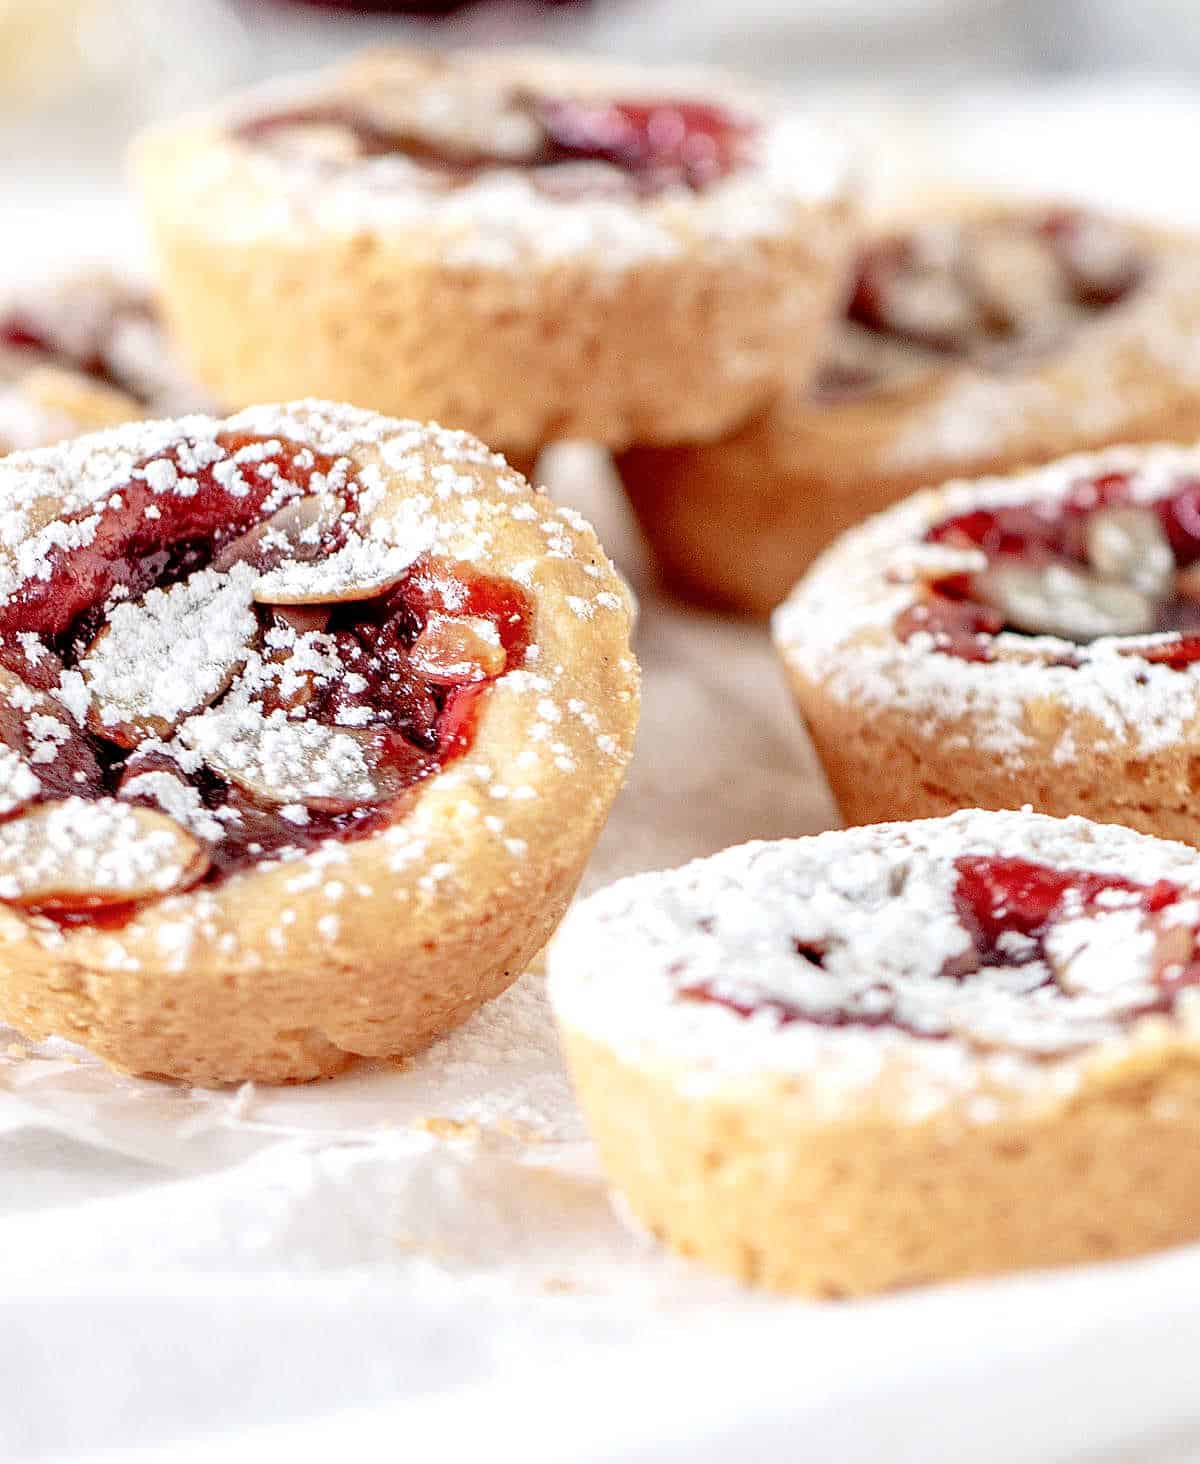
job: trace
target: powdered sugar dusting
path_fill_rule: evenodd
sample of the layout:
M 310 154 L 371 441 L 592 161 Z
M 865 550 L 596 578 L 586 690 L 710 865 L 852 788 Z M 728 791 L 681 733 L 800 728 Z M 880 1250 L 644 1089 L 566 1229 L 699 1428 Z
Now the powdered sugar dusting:
M 118 903 L 166 893 L 193 880 L 205 861 L 192 837 L 160 815 L 110 799 L 94 801 L 71 799 L 42 805 L 0 825 L 0 899 L 20 903 L 54 904 L 85 907 L 89 904 Z
M 223 574 L 204 569 L 165 590 L 152 590 L 138 603 L 117 603 L 109 613 L 108 624 L 81 662 L 82 674 L 94 703 L 93 714 L 106 729 L 128 722 L 167 733 L 187 714 L 199 710 L 225 690 L 246 660 L 259 628 L 250 603 L 255 571 L 240 563 Z
M 263 861 L 312 872 L 307 899 L 337 904 L 347 884 L 320 873 L 351 858 L 343 838 L 382 836 L 400 868 L 421 860 L 428 844 L 447 841 L 438 821 L 449 798 L 458 824 L 477 823 L 516 885 L 530 851 L 528 808 L 548 781 L 580 776 L 589 744 L 618 769 L 627 753 L 627 691 L 618 710 L 571 697 L 579 712 L 562 712 L 573 671 L 531 638 L 545 612 L 549 631 L 576 618 L 560 579 L 580 588 L 590 636 L 627 623 L 627 612 L 600 557 L 586 522 L 558 512 L 473 436 L 319 401 L 253 408 L 223 422 L 196 415 L 174 423 L 141 423 L 0 461 L 0 594 L 22 627 L 40 585 L 53 606 L 79 566 L 92 575 L 97 559 L 68 556 L 131 533 L 128 569 L 134 576 L 167 565 L 161 584 L 141 591 L 120 577 L 68 610 L 52 635 L 22 628 L 4 637 L 5 665 L 22 666 L 45 692 L 12 677 L 3 687 L 0 812 L 15 813 L 0 899 L 38 909 L 88 909 L 189 890 L 173 917 L 215 938 L 216 889 L 196 882 Z M 445 731 L 441 721 L 461 685 L 526 718 L 532 731 L 556 726 L 555 736 L 483 760 L 475 751 L 473 721 L 491 701 L 471 701 Z M 456 879 L 457 865 L 443 857 L 397 898 Z M 201 524 L 227 500 L 247 507 L 208 544 Z M 66 858 L 68 818 L 77 805 L 92 810 L 76 834 L 96 847 Z M 35 919 L 32 933 L 49 948 L 74 938 L 74 930 Z M 396 799 L 423 779 L 445 786 L 445 799 Z M 282 950 L 297 914 L 289 905 L 268 937 Z M 133 960 L 121 934 L 105 936 L 115 962 Z M 388 593 L 414 569 L 411 604 Z M 550 557 L 563 562 L 543 590 L 543 569 Z M 185 537 L 154 544 L 168 522 Z
M 1024 717 L 1031 704 L 1050 700 L 1099 724 L 1116 745 L 1144 755 L 1177 743 L 1200 715 L 1200 666 L 1176 670 L 1128 654 L 1139 645 L 1161 643 L 1164 637 L 1103 637 L 1085 645 L 1003 632 L 994 638 L 995 659 L 976 663 L 936 650 L 930 636 L 918 633 L 903 641 L 892 630 L 898 616 L 918 599 L 921 575 L 977 572 L 986 565 L 981 553 L 920 542 L 931 525 L 972 508 L 1060 500 L 1079 482 L 1109 473 L 1129 474 L 1131 503 L 1150 502 L 1165 495 L 1173 484 L 1200 471 L 1200 451 L 1165 446 L 1073 456 L 1039 469 L 1006 477 L 954 483 L 917 495 L 847 534 L 825 553 L 773 619 L 774 636 L 786 660 L 842 703 L 901 708 L 934 727 L 970 718 L 972 743 L 1018 766 L 1029 740 Z M 1052 664 L 1067 653 L 1079 664 Z
M 1077 818 L 1057 820 L 1025 812 L 993 813 L 970 810 L 945 819 L 838 831 L 798 840 L 745 845 L 676 870 L 624 879 L 571 911 L 551 949 L 551 996 L 560 1021 L 641 1061 L 683 1063 L 689 1088 L 703 1088 L 759 1074 L 796 1075 L 823 1087 L 831 1105 L 872 1089 L 897 1061 L 919 1074 L 910 1092 L 917 1113 L 974 1088 L 1069 1088 L 1095 1053 L 1114 1053 L 1171 1023 L 1190 1034 L 1200 1027 L 1200 1011 L 1189 992 L 1179 998 L 1173 1016 L 1130 1020 L 1154 994 L 1151 942 L 1119 891 L 1100 912 L 1056 928 L 1056 957 L 1069 961 L 1075 978 L 1048 985 L 1042 961 L 983 967 L 961 978 L 944 973 L 971 945 L 954 903 L 955 859 L 966 854 L 1018 857 L 1063 870 L 1086 870 L 1141 882 L 1172 881 L 1186 892 L 1171 918 L 1200 924 L 1200 856 L 1186 847 Z M 870 1010 L 887 992 L 904 1026 L 824 1026 L 804 1019 L 781 1026 L 769 1002 L 800 1003 L 806 1010 Z M 762 1009 L 749 1017 L 680 993 L 707 981 Z M 820 948 L 819 966 L 803 952 Z
M 505 269 L 534 260 L 545 264 L 585 254 L 599 267 L 615 271 L 646 259 L 673 257 L 704 242 L 721 249 L 731 240 L 775 236 L 795 229 L 800 208 L 830 202 L 845 190 L 849 167 L 843 144 L 806 119 L 784 112 L 714 74 L 565 61 L 553 55 L 505 57 L 492 53 L 427 59 L 419 55 L 370 57 L 346 69 L 264 88 L 236 102 L 209 123 L 212 147 L 179 184 L 191 193 L 236 189 L 244 205 L 235 210 L 197 207 L 205 226 L 239 238 L 319 232 L 345 235 L 367 229 L 402 237 L 449 265 Z M 601 163 L 579 163 L 571 187 L 553 191 L 539 185 L 535 169 L 500 164 L 447 188 L 445 177 L 400 154 L 360 158 L 330 155 L 336 126 L 313 129 L 308 142 L 273 150 L 235 140 L 226 132 L 230 121 L 252 120 L 267 108 L 354 104 L 381 110 L 394 92 L 405 114 L 404 126 L 435 147 L 446 145 L 448 131 L 456 147 L 498 147 L 511 130 L 509 87 L 560 97 L 612 99 L 621 95 L 683 100 L 712 99 L 760 125 L 758 140 L 743 166 L 695 194 L 680 186 L 643 198 L 625 188 L 619 172 Z

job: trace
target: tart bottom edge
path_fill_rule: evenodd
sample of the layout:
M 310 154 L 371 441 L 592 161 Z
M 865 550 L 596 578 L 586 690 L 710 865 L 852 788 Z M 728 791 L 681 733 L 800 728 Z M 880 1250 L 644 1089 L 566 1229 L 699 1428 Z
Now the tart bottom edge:
M 1157 1067 L 1138 1066 L 1116 1081 L 1084 1091 L 1064 1106 L 1043 1116 L 973 1124 L 958 1110 L 916 1123 L 889 1122 L 885 1117 L 826 1119 L 796 1110 L 786 1091 L 765 1086 L 754 1098 L 685 1093 L 675 1075 L 622 1061 L 610 1048 L 575 1030 L 563 1033 L 572 1075 L 609 1177 L 641 1222 L 676 1252 L 763 1288 L 829 1299 L 1015 1270 L 1130 1257 L 1200 1237 L 1195 1197 L 1200 1178 L 1200 1055 L 1176 1052 Z

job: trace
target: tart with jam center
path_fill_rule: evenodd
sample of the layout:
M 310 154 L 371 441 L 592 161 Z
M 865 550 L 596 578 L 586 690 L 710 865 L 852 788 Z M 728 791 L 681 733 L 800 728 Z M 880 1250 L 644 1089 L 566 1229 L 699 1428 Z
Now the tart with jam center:
M 633 449 L 619 464 L 630 498 L 669 583 L 684 595 L 764 615 L 777 606 L 819 551 L 841 532 L 922 487 L 959 477 L 1002 472 L 1113 443 L 1188 440 L 1200 434 L 1200 393 L 1193 352 L 1200 315 L 1200 252 L 1194 242 L 1081 208 L 1016 204 L 968 211 L 950 206 L 908 229 L 879 236 L 862 251 L 842 321 L 824 342 L 825 360 L 814 378 L 806 352 L 788 388 L 769 409 L 722 441 L 688 447 Z
M 1190 848 L 1084 820 L 971 810 L 940 820 L 878 826 L 734 848 L 676 870 L 625 879 L 574 908 L 550 947 L 550 992 L 578 1092 L 608 1172 L 638 1218 L 675 1249 L 762 1286 L 823 1296 L 852 1295 L 952 1278 L 1131 1255 L 1200 1238 L 1195 1192 L 1200 1179 L 1200 855 Z
M 0 299 L 0 452 L 45 445 L 71 436 L 141 418 L 173 415 L 203 406 L 203 393 L 188 382 L 172 358 L 153 299 L 145 292 L 105 274 L 75 276 L 44 287 L 13 290 Z
M 850 823 L 936 815 L 960 806 L 1021 807 L 1123 823 L 1149 833 L 1200 844 L 1200 452 L 1162 446 L 1077 456 L 1013 477 L 956 483 L 917 495 L 846 535 L 825 553 L 774 618 L 774 637 L 844 817 Z
M 818 342 L 838 303 L 852 241 L 843 150 L 819 130 L 722 76 L 521 52 L 433 53 L 398 50 L 368 52 L 329 73 L 258 91 L 214 112 L 151 132 L 138 149 L 138 170 L 160 259 L 166 308 L 189 360 L 216 398 L 233 403 L 311 391 L 465 427 L 523 461 L 553 439 L 583 437 L 609 445 L 706 439 L 727 431 L 772 397 L 800 339 Z
M 335 1072 L 354 1056 L 402 1056 L 460 1022 L 519 975 L 564 910 L 624 773 L 638 708 L 626 593 L 585 522 L 539 497 L 499 458 L 469 436 L 312 401 L 250 410 L 224 421 L 198 416 L 121 428 L 0 461 L 0 1016 L 33 1039 L 56 1033 L 86 1045 L 117 1068 L 209 1082 L 302 1080 Z

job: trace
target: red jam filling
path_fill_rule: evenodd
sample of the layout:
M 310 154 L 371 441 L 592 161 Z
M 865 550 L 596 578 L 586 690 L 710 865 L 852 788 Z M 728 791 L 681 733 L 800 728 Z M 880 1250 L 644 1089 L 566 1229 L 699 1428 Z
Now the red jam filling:
M 884 238 L 862 252 L 846 309 L 846 320 L 866 334 L 860 354 L 847 342 L 846 359 L 832 358 L 818 375 L 815 392 L 819 400 L 850 397 L 879 389 L 891 376 L 886 357 L 869 349 L 872 341 L 999 370 L 1018 365 L 1061 344 L 1071 328 L 1130 297 L 1144 281 L 1148 266 L 1141 250 L 1119 225 L 1080 210 L 1059 209 L 1045 214 L 987 220 Z
M 1148 885 L 1120 877 L 1078 870 L 1062 870 L 1017 857 L 965 856 L 956 859 L 955 908 L 971 940 L 971 950 L 951 963 L 942 973 L 947 980 L 961 980 L 986 967 L 1011 967 L 1045 960 L 1045 939 L 1059 921 L 1097 915 L 1114 906 L 1104 896 L 1121 893 L 1150 922 L 1184 896 L 1183 888 L 1165 879 Z M 720 1005 L 742 1017 L 763 1016 L 782 1026 L 798 1022 L 825 1027 L 890 1027 L 929 1040 L 945 1039 L 949 1030 L 935 1025 L 918 1027 L 897 1018 L 886 982 L 875 989 L 880 1000 L 866 1011 L 857 1007 L 809 1008 L 780 998 L 755 995 L 750 988 L 736 989 L 708 980 L 679 988 L 683 998 Z M 1176 958 L 1167 960 L 1152 974 L 1156 995 L 1124 1019 L 1171 1011 L 1180 991 L 1200 985 L 1200 956 L 1195 948 L 1199 932 L 1176 926 Z M 796 942 L 799 958 L 822 966 L 824 951 Z M 1044 985 L 1056 984 L 1048 964 Z M 1187 955 L 1178 959 L 1180 935 Z
M 964 856 L 955 861 L 958 877 L 954 899 L 961 920 L 972 935 L 981 965 L 1008 964 L 1012 960 L 999 949 L 1002 935 L 1015 934 L 1043 941 L 1053 924 L 1068 908 L 1072 916 L 1091 914 L 1102 908 L 1100 897 L 1111 891 L 1136 896 L 1137 908 L 1153 916 L 1181 899 L 1182 888 L 1164 879 L 1147 886 L 1122 877 L 1045 866 L 1018 857 Z
M 556 192 L 555 168 L 586 162 L 606 163 L 620 170 L 640 193 L 650 194 L 679 185 L 698 192 L 732 173 L 742 164 L 755 129 L 719 107 L 698 102 L 626 100 L 592 102 L 521 95 L 512 102 L 536 124 L 536 140 L 527 153 L 517 158 L 486 148 L 453 147 L 406 130 L 384 126 L 350 103 L 330 103 L 263 116 L 242 124 L 233 134 L 242 141 L 270 145 L 284 140 L 285 134 L 309 127 L 336 127 L 351 136 L 359 159 L 403 155 L 447 177 L 451 182 L 466 182 L 484 170 L 505 167 L 537 168 L 539 187 Z
M 899 615 L 894 629 L 903 641 L 923 631 L 932 635 L 937 650 L 968 660 L 990 661 L 995 655 L 992 638 L 1002 630 L 1085 641 L 1098 634 L 1139 635 L 1174 632 L 1176 639 L 1129 650 L 1146 662 L 1183 670 L 1200 659 L 1200 480 L 1184 479 L 1157 500 L 1133 502 L 1129 477 L 1119 472 L 1080 481 L 1059 501 L 973 509 L 930 527 L 924 542 L 980 551 L 987 557 L 988 570 L 981 574 L 951 573 L 924 583 L 916 601 Z M 1157 554 L 1166 567 L 1161 583 L 1145 591 L 1142 622 L 1137 629 L 1104 628 L 1074 635 L 1051 617 L 1046 624 L 1014 623 L 992 570 L 1012 566 L 1049 577 L 1062 568 L 1074 574 L 1075 592 L 1086 605 L 1092 595 L 1102 597 L 1116 584 L 1125 589 L 1127 582 L 1111 563 L 1097 562 L 1092 536 L 1104 517 L 1111 523 L 1113 510 L 1132 516 L 1133 539 L 1127 536 L 1128 572 L 1135 584 L 1149 554 Z M 1056 657 L 1055 664 L 1079 666 L 1077 657 Z
M 204 808 L 220 814 L 225 834 L 211 849 L 207 883 L 285 849 L 307 851 L 328 840 L 360 838 L 390 824 L 407 792 L 470 748 L 483 701 L 493 680 L 525 657 L 532 620 L 528 598 L 516 584 L 428 554 L 417 559 L 398 582 L 372 598 L 301 607 L 255 605 L 260 635 L 305 613 L 318 615 L 323 645 L 334 650 L 343 673 L 304 697 L 304 721 L 333 729 L 352 725 L 382 771 L 387 798 L 357 806 L 311 806 L 300 823 L 203 766 L 189 773 L 168 753 L 119 744 L 91 725 L 81 726 L 56 702 L 53 714 L 71 729 L 52 762 L 37 765 L 41 791 L 33 800 L 113 797 L 125 776 L 164 771 L 195 789 Z M 294 443 L 272 439 L 234 486 L 232 455 L 259 440 L 227 434 L 218 439 L 218 456 L 183 443 L 153 458 L 155 473 L 168 462 L 194 490 L 153 492 L 140 468 L 101 504 L 64 517 L 65 523 L 97 518 L 90 543 L 48 551 L 44 577 L 32 577 L 0 606 L 0 663 L 30 685 L 48 689 L 76 665 L 105 625 L 110 606 L 186 580 L 285 503 L 306 494 L 318 476 L 327 481 L 335 461 Z M 487 671 L 413 664 L 413 647 L 432 622 L 437 628 L 465 620 L 491 625 L 496 649 Z M 335 552 L 354 523 L 356 486 L 352 478 L 340 492 L 346 510 L 307 557 L 316 558 Z M 0 741 L 24 755 L 25 733 L 20 712 L 0 698 Z M 126 909 L 44 910 L 55 918 L 113 923 L 132 913 Z M 238 553 L 261 571 L 273 568 L 281 553 L 253 544 Z M 263 695 L 264 712 L 272 712 L 270 688 Z M 155 806 L 147 797 L 130 801 Z

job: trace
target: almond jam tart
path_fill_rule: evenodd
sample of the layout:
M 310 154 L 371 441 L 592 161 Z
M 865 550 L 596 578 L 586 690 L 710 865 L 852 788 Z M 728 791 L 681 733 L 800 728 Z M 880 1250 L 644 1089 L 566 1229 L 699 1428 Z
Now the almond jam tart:
M 806 118 L 719 73 L 621 64 L 548 52 L 375 49 L 353 56 L 324 72 L 274 83 L 152 130 L 137 143 L 136 160 L 172 328 L 202 381 L 218 400 L 238 404 L 302 391 L 460 424 L 525 463 L 551 442 L 578 436 L 616 449 L 635 442 L 707 441 L 758 411 L 776 390 L 800 336 L 817 355 L 824 329 L 839 308 L 856 234 L 845 146 Z
M 611 1173 L 641 1219 L 681 1250 L 768 1285 L 826 1295 L 1146 1250 L 1200 1236 L 1194 1204 L 1200 1112 L 1200 857 L 1193 849 L 1083 820 L 970 810 L 942 820 L 876 826 L 730 850 L 680 869 L 620 882 L 570 914 L 551 949 L 551 993 L 583 1103 Z
M 1076 207 L 1014 204 L 967 210 L 960 204 L 931 209 L 911 231 L 876 238 L 858 256 L 841 319 L 822 336 L 821 361 L 813 363 L 805 337 L 781 390 L 767 407 L 721 439 L 667 447 L 637 446 L 619 456 L 618 467 L 636 515 L 669 584 L 687 597 L 767 616 L 782 602 L 823 549 L 851 527 L 925 486 L 1050 462 L 1065 454 L 1119 443 L 1193 440 L 1200 436 L 1200 382 L 1192 360 L 1200 318 L 1200 252 L 1195 241 Z
M 942 813 L 955 806 L 1033 807 L 1056 814 L 1078 812 L 1194 843 L 1200 837 L 1200 598 L 1200 458 L 1194 450 L 1161 447 L 1074 457 L 1022 475 L 954 484 L 915 497 L 848 534 L 827 552 L 775 617 L 775 634 L 799 702 L 816 738 L 844 812 L 851 820 Z M 872 789 L 857 785 L 893 725 L 898 741 L 894 779 Z
M 480 990 L 492 994 L 496 956 L 509 980 L 520 971 L 510 905 L 524 897 L 531 931 L 558 910 L 619 780 L 634 711 L 626 597 L 582 520 L 555 510 L 473 438 L 314 403 L 253 410 L 223 423 L 197 417 L 120 429 L 53 450 L 11 456 L 0 467 L 0 906 L 25 921 L 20 938 L 58 945 L 104 938 L 135 962 L 161 922 L 205 938 L 234 965 L 248 935 L 228 923 L 247 901 L 268 951 L 313 938 L 333 961 L 367 961 L 356 943 L 380 943 L 375 959 L 404 956 L 408 900 L 434 905 L 442 881 L 466 914 L 475 898 L 492 905 L 497 949 L 476 954 Z M 594 761 L 599 781 L 576 799 L 577 826 L 561 828 L 549 870 L 533 845 L 529 804 L 549 810 Z M 311 884 L 302 872 L 309 866 L 340 871 Z M 447 830 L 432 809 L 452 797 Z M 616 716 L 592 705 L 607 687 Z M 389 1050 L 381 1036 L 350 1051 Z M 396 1014 L 368 1013 L 381 1029 Z

